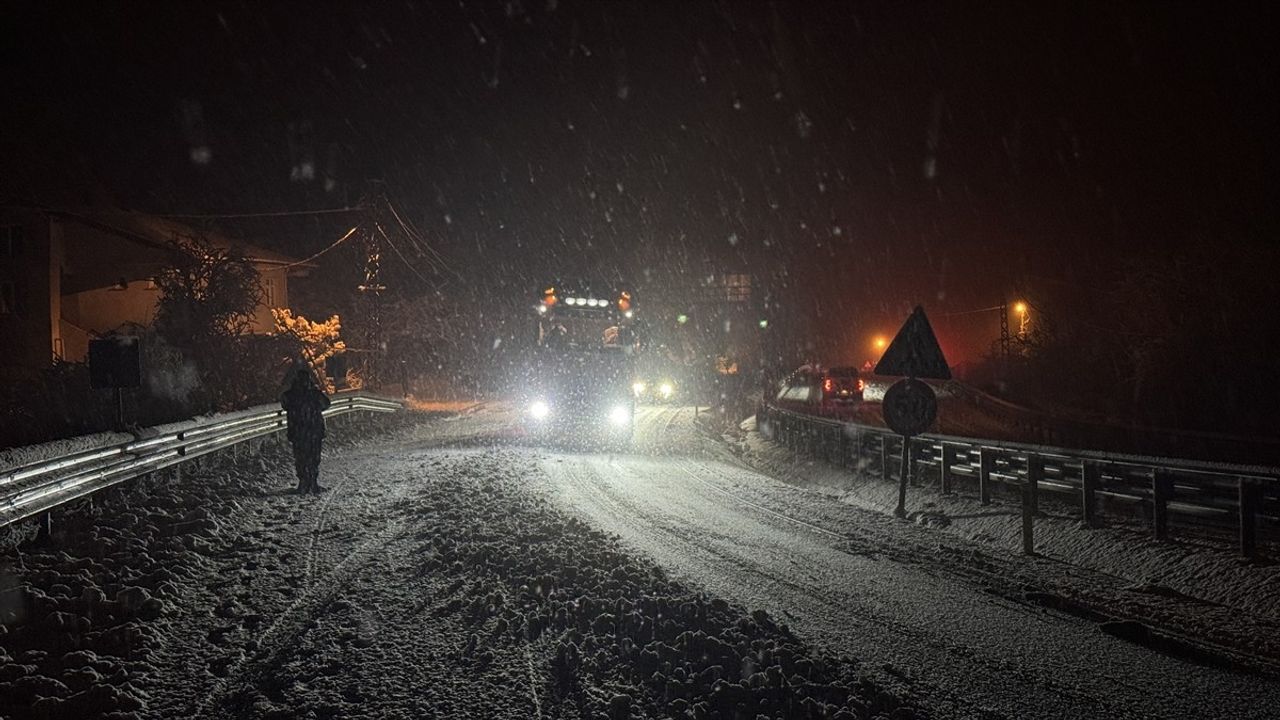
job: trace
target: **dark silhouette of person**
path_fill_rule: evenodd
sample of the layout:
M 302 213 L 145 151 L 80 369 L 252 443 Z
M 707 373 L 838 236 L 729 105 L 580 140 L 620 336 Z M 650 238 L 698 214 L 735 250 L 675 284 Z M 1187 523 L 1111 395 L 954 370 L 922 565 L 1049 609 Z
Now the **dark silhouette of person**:
M 318 476 L 322 444 L 326 432 L 322 412 L 330 406 L 330 399 L 316 384 L 309 368 L 303 366 L 295 369 L 292 382 L 281 398 L 282 408 L 286 411 L 287 423 L 287 437 L 292 446 L 298 482 L 298 493 L 320 493 L 323 489 L 318 483 Z

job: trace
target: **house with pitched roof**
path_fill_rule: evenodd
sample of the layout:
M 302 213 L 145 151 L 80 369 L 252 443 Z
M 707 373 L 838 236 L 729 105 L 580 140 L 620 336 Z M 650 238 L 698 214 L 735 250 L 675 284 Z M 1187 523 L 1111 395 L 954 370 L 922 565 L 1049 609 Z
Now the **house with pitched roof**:
M 0 206 L 0 367 L 42 369 L 57 361 L 81 362 L 87 358 L 89 341 L 127 324 L 149 325 L 154 319 L 159 294 L 153 279 L 177 254 L 176 240 L 200 237 L 216 247 L 235 248 L 242 252 L 260 273 L 264 294 L 252 317 L 253 332 L 270 333 L 275 329 L 271 309 L 289 306 L 289 279 L 306 275 L 312 266 L 294 258 L 220 234 L 147 214 L 97 208 L 59 209 Z

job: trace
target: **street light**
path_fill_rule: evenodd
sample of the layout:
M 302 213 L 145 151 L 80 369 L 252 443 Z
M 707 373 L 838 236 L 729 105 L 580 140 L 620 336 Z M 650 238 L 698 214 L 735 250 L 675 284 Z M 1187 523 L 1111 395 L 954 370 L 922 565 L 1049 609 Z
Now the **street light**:
M 1020 340 L 1025 340 L 1029 327 L 1029 309 L 1027 303 L 1022 301 L 1017 301 L 1014 305 L 1013 309 L 1019 318 L 1019 325 L 1018 336 Z
M 883 336 L 876 336 L 873 341 L 873 344 L 876 350 L 882 351 L 886 348 L 888 343 L 887 339 Z

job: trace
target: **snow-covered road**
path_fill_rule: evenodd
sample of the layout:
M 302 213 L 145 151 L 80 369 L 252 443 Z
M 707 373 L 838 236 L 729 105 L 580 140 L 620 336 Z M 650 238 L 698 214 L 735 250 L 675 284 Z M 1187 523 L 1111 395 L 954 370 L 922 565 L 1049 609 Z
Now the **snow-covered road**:
M 945 571 L 946 553 L 899 558 L 893 525 L 862 513 L 869 527 L 854 528 L 815 520 L 822 512 L 804 513 L 807 493 L 722 459 L 688 455 L 699 446 L 692 435 L 692 409 L 644 408 L 635 456 L 549 454 L 541 462 L 550 494 L 598 527 L 621 536 L 623 543 L 652 558 L 681 579 L 786 619 L 797 632 L 825 647 L 853 654 L 898 689 L 946 717 L 1178 717 L 1275 718 L 1280 706 L 1280 687 L 1273 681 L 1195 665 L 1130 644 L 1098 630 L 1097 624 L 992 594 Z M 772 509 L 791 508 L 784 518 Z
M 410 423 L 379 437 L 337 428 L 321 469 L 328 492 L 318 497 L 289 494 L 291 466 L 281 447 L 187 471 L 181 482 L 148 482 L 66 519 L 58 546 L 8 555 L 0 565 L 0 717 L 447 718 L 894 718 L 1274 718 L 1280 705 L 1280 683 L 1259 675 L 1238 674 L 1162 654 L 1103 633 L 1096 624 L 1024 601 L 1016 558 L 1004 558 L 955 536 L 852 507 L 747 469 L 722 445 L 695 431 L 692 408 L 641 407 L 633 451 L 613 454 L 521 442 L 511 409 L 494 405 L 462 416 Z M 1063 583 L 1085 578 L 1076 568 L 1062 568 Z

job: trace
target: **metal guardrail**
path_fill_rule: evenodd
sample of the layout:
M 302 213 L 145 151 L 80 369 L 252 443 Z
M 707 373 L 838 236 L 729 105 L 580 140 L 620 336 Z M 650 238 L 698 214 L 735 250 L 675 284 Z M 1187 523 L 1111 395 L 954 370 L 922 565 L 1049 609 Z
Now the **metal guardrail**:
M 92 448 L 4 470 L 0 474 L 0 528 L 51 510 L 64 504 L 133 478 L 173 466 L 210 453 L 232 447 L 238 443 L 272 434 L 287 428 L 287 421 L 283 409 L 272 409 L 116 444 Z M 363 394 L 333 396 L 324 416 L 331 417 L 354 412 L 394 412 L 403 409 L 400 402 Z
M 1257 557 L 1259 527 L 1280 527 L 1280 468 L 1208 462 L 1091 451 L 931 434 L 910 439 L 911 477 L 921 478 L 921 468 L 927 468 L 943 494 L 950 494 L 958 480 L 974 483 L 981 503 L 989 504 L 996 487 L 1016 488 L 1023 503 L 1024 549 L 1032 553 L 1031 518 L 1037 514 L 1040 491 L 1073 497 L 1085 526 L 1097 526 L 1104 509 L 1114 503 L 1139 506 L 1151 525 L 1156 539 L 1167 540 L 1171 516 L 1178 516 L 1189 522 L 1235 528 L 1243 556 Z M 774 439 L 794 450 L 804 451 L 840 466 L 875 472 L 882 478 L 902 477 L 902 438 L 888 429 L 800 414 L 762 404 L 756 417 L 767 424 Z

